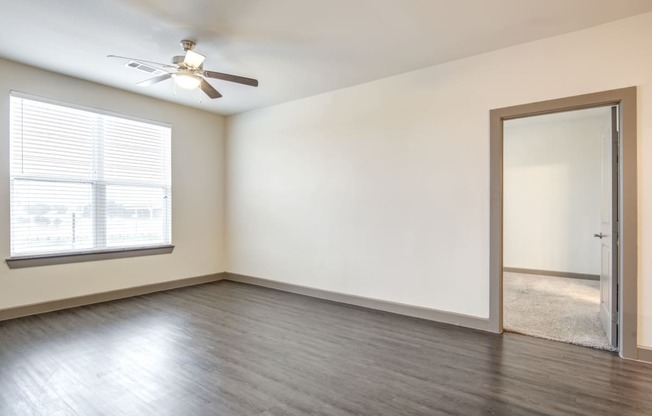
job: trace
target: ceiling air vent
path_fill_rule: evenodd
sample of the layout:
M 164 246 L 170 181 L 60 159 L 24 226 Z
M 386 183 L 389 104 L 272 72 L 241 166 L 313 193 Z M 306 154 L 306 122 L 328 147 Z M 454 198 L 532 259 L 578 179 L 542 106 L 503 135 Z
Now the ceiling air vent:
M 145 72 L 152 75 L 160 75 L 165 74 L 165 72 L 156 68 L 134 61 L 129 61 L 129 62 L 125 64 L 125 66 Z

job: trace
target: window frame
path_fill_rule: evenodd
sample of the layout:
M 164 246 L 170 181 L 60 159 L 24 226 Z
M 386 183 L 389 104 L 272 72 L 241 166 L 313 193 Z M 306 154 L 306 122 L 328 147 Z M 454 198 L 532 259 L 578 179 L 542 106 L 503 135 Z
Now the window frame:
M 168 227 L 166 231 L 168 244 L 148 244 L 123 247 L 102 247 L 85 250 L 76 250 L 14 255 L 10 255 L 5 261 L 10 269 L 94 261 L 112 259 L 136 257 L 172 253 L 175 247 L 172 243 L 172 217 L 170 214 Z M 172 163 L 171 144 L 172 124 L 114 112 L 90 106 L 85 106 L 11 90 L 9 96 L 63 107 L 92 113 L 98 115 L 118 118 L 166 128 L 170 129 L 170 158 L 169 162 Z M 106 222 L 106 217 L 94 219 L 95 236 L 97 232 L 99 222 Z M 169 195 L 172 195 L 172 179 L 170 170 L 170 182 L 168 187 Z M 88 182 L 96 186 L 101 182 L 94 179 Z M 170 196 L 168 208 L 172 211 L 172 200 Z M 9 224 L 11 229 L 11 207 L 10 209 Z M 12 176 L 9 172 L 8 180 L 12 181 Z M 68 182 L 69 180 L 62 178 L 60 182 Z M 94 236 L 94 245 L 99 241 Z M 10 191 L 10 204 L 13 196 Z M 107 230 L 103 230 L 104 236 Z M 105 187 L 108 183 L 103 183 Z M 11 241 L 11 232 L 9 237 Z

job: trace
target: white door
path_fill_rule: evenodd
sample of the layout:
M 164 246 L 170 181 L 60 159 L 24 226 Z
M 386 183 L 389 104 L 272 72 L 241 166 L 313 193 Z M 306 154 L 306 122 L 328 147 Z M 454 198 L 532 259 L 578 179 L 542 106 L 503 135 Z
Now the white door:
M 594 235 L 600 239 L 601 249 L 600 300 L 600 320 L 611 345 L 617 348 L 618 340 L 618 311 L 617 307 L 618 291 L 618 225 L 617 221 L 618 173 L 617 157 L 618 143 L 618 107 L 612 107 L 611 132 L 602 135 L 602 180 L 601 231 Z

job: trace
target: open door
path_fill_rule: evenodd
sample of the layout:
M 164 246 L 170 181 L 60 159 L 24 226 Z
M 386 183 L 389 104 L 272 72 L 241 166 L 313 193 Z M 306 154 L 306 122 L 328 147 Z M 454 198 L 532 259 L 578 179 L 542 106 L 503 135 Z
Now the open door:
M 611 109 L 611 125 L 610 134 L 602 134 L 602 182 L 601 217 L 601 231 L 594 236 L 600 239 L 601 245 L 600 303 L 600 320 L 611 345 L 618 348 L 618 225 L 617 221 L 618 215 L 618 145 L 619 141 L 618 116 L 618 107 L 614 105 Z
M 615 219 L 602 232 L 596 222 L 594 230 L 600 234 L 613 234 L 614 228 L 620 232 L 619 240 L 611 240 L 605 248 L 610 264 L 605 264 L 605 276 L 609 275 L 613 279 L 605 280 L 601 298 L 601 314 L 611 341 L 616 344 L 622 358 L 637 359 L 639 352 L 637 344 L 638 306 L 638 248 L 637 143 L 637 86 L 494 109 L 490 111 L 490 270 L 490 305 L 488 330 L 498 333 L 503 332 L 503 289 L 504 195 L 503 186 L 504 164 L 504 121 L 545 114 L 588 108 L 617 106 L 617 123 L 612 123 L 612 140 L 618 135 L 618 146 L 610 146 L 612 157 L 606 157 L 607 165 L 610 159 L 617 167 L 611 166 L 611 201 L 617 201 L 618 205 L 611 205 L 611 215 L 607 216 L 608 220 Z M 602 238 L 598 245 L 602 248 Z M 618 150 L 614 155 L 614 148 Z

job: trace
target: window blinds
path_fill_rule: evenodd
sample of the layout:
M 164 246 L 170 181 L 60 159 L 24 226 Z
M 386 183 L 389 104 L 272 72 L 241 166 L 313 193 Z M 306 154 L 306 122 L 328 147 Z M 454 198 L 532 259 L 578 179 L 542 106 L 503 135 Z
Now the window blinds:
M 156 246 L 171 244 L 171 130 L 168 126 L 130 119 L 89 109 L 74 108 L 11 93 L 10 112 L 11 254 L 17 256 Z

